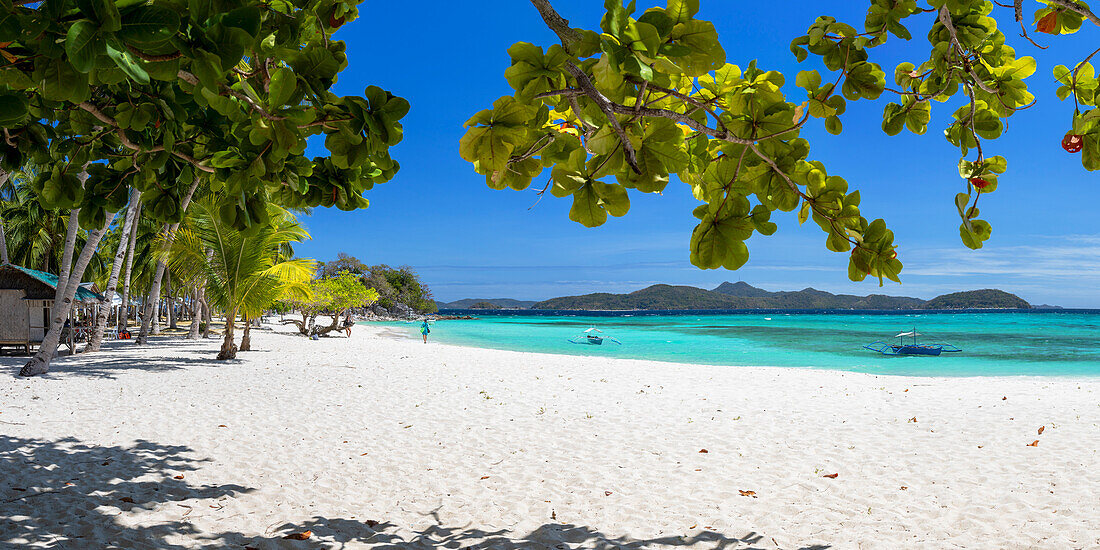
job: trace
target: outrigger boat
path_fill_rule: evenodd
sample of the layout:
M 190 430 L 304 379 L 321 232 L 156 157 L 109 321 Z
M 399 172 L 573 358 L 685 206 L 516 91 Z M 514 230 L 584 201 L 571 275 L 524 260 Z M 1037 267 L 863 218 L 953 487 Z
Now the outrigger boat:
M 903 332 L 894 336 L 899 339 L 898 343 L 894 344 L 879 341 L 863 346 L 866 349 L 892 356 L 911 355 L 938 356 L 945 352 L 950 353 L 963 351 L 954 345 L 944 343 L 924 344 L 917 344 L 917 337 L 921 335 L 915 329 L 909 332 Z M 912 338 L 911 342 L 906 343 L 906 338 Z
M 576 344 L 595 345 L 602 345 L 605 340 L 621 345 L 621 342 L 610 336 L 600 336 L 603 332 L 593 327 L 588 329 L 587 329 L 580 334 L 574 337 L 569 339 L 569 342 Z

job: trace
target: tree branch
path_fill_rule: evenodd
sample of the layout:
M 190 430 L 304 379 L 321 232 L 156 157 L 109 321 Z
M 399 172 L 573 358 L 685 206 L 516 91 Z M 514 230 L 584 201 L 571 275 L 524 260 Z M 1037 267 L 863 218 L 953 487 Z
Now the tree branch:
M 953 21 L 946 5 L 944 5 L 939 12 L 938 18 L 948 31 L 958 54 L 964 57 L 966 50 L 962 46 L 957 37 L 957 31 L 954 26 Z M 998 95 L 998 91 L 987 86 L 982 79 L 978 77 L 972 66 L 964 61 L 964 65 L 974 80 L 976 85 L 984 91 L 991 94 Z
M 558 14 L 551 5 L 549 0 L 530 0 L 532 4 L 538 11 L 544 22 L 552 31 L 556 33 L 559 39 L 566 51 L 571 53 L 571 46 L 582 39 L 580 33 L 569 27 L 569 21 Z
M 159 152 L 164 150 L 163 146 L 158 146 L 150 148 L 144 148 L 136 144 L 128 137 L 123 129 L 119 125 L 116 120 L 102 112 L 99 108 L 89 102 L 86 101 L 79 104 L 79 107 L 88 112 L 105 124 L 116 129 L 116 133 L 124 146 L 130 149 L 143 153 Z M 191 156 L 175 149 L 172 154 L 177 157 L 190 163 L 198 169 L 204 172 L 210 173 L 214 173 L 215 169 L 205 165 Z
M 619 107 L 627 111 L 621 114 L 639 114 L 645 109 L 637 110 L 630 107 L 614 104 L 599 91 L 590 80 L 586 73 L 570 61 L 567 64 L 567 68 L 577 81 L 578 85 L 585 94 L 597 104 L 607 117 L 612 127 L 622 142 L 627 163 L 637 175 L 642 173 L 637 164 L 636 153 L 633 146 L 618 120 L 614 115 L 615 108 Z
M 1021 37 L 1025 38 L 1035 46 L 1041 49 L 1047 49 L 1047 46 L 1038 45 L 1028 34 L 1026 26 L 1023 19 L 1023 8 L 1022 6 L 1023 0 L 1014 0 L 1014 4 L 1011 6 L 1014 10 L 1014 16 L 1015 20 L 1019 25 L 1021 29 Z M 997 3 L 1005 7 L 1010 7 L 1003 4 Z
M 1084 17 L 1096 25 L 1100 26 L 1100 18 L 1090 10 L 1084 7 L 1072 0 L 1049 0 L 1049 3 L 1059 6 L 1074 12 Z
M 223 84 L 224 91 L 231 96 L 243 101 L 264 118 L 270 120 L 283 120 L 287 117 L 275 116 L 270 114 L 252 98 L 245 94 L 232 89 Z M 186 71 L 180 70 L 177 75 L 177 77 L 195 86 L 201 85 L 199 79 L 191 73 Z

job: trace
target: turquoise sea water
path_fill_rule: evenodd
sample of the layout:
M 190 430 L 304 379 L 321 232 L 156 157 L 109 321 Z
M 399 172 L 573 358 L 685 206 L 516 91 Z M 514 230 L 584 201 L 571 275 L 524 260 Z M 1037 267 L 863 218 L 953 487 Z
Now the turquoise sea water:
M 793 313 L 777 312 L 673 314 L 576 312 L 499 314 L 472 313 L 481 319 L 434 322 L 430 339 L 447 344 L 521 351 L 643 359 L 697 364 L 807 367 L 884 374 L 928 376 L 1073 375 L 1100 376 L 1100 311 L 1074 311 L 1070 312 L 864 313 Z M 886 357 L 860 347 L 875 340 L 892 341 L 895 334 L 915 328 L 924 335 L 921 343 L 948 342 L 965 351 L 936 357 Z M 594 325 L 623 344 L 579 345 L 568 342 L 569 338 Z M 419 323 L 397 325 L 417 339 Z

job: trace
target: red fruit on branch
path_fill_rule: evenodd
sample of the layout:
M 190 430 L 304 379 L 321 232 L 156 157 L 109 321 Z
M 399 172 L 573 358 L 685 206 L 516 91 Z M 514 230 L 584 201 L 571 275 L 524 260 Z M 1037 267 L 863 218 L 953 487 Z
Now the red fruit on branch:
M 335 29 L 340 27 L 346 22 L 346 18 L 343 16 L 339 17 L 335 17 L 335 8 L 334 8 L 328 19 L 329 26 Z
M 982 178 L 978 177 L 974 177 L 969 179 L 969 181 L 972 185 L 980 190 L 983 189 L 989 185 L 988 181 Z
M 1062 142 L 1062 146 L 1068 153 L 1078 153 L 1083 147 L 1083 136 L 1071 133 L 1067 133 Z

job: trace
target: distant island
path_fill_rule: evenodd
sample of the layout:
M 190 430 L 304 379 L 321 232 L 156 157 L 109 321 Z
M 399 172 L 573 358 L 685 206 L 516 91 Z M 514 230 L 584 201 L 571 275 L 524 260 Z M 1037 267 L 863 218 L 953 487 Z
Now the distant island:
M 444 302 L 436 301 L 437 309 L 528 309 L 535 305 L 537 301 L 533 301 L 518 300 L 506 298 L 473 298 L 469 299 L 464 299 L 451 302 Z M 484 307 L 486 304 L 494 307 Z
M 1016 295 L 998 289 L 986 289 L 946 294 L 927 300 L 916 298 L 875 294 L 864 296 L 831 293 L 810 288 L 797 291 L 772 292 L 741 282 L 725 282 L 711 291 L 696 287 L 659 284 L 626 294 L 600 293 L 554 298 L 538 302 L 501 299 L 485 300 L 461 300 L 439 305 L 440 309 L 471 309 L 486 305 L 514 309 L 525 308 L 547 310 L 674 310 L 697 309 L 844 309 L 867 310 L 982 309 L 1032 309 L 1031 304 Z

